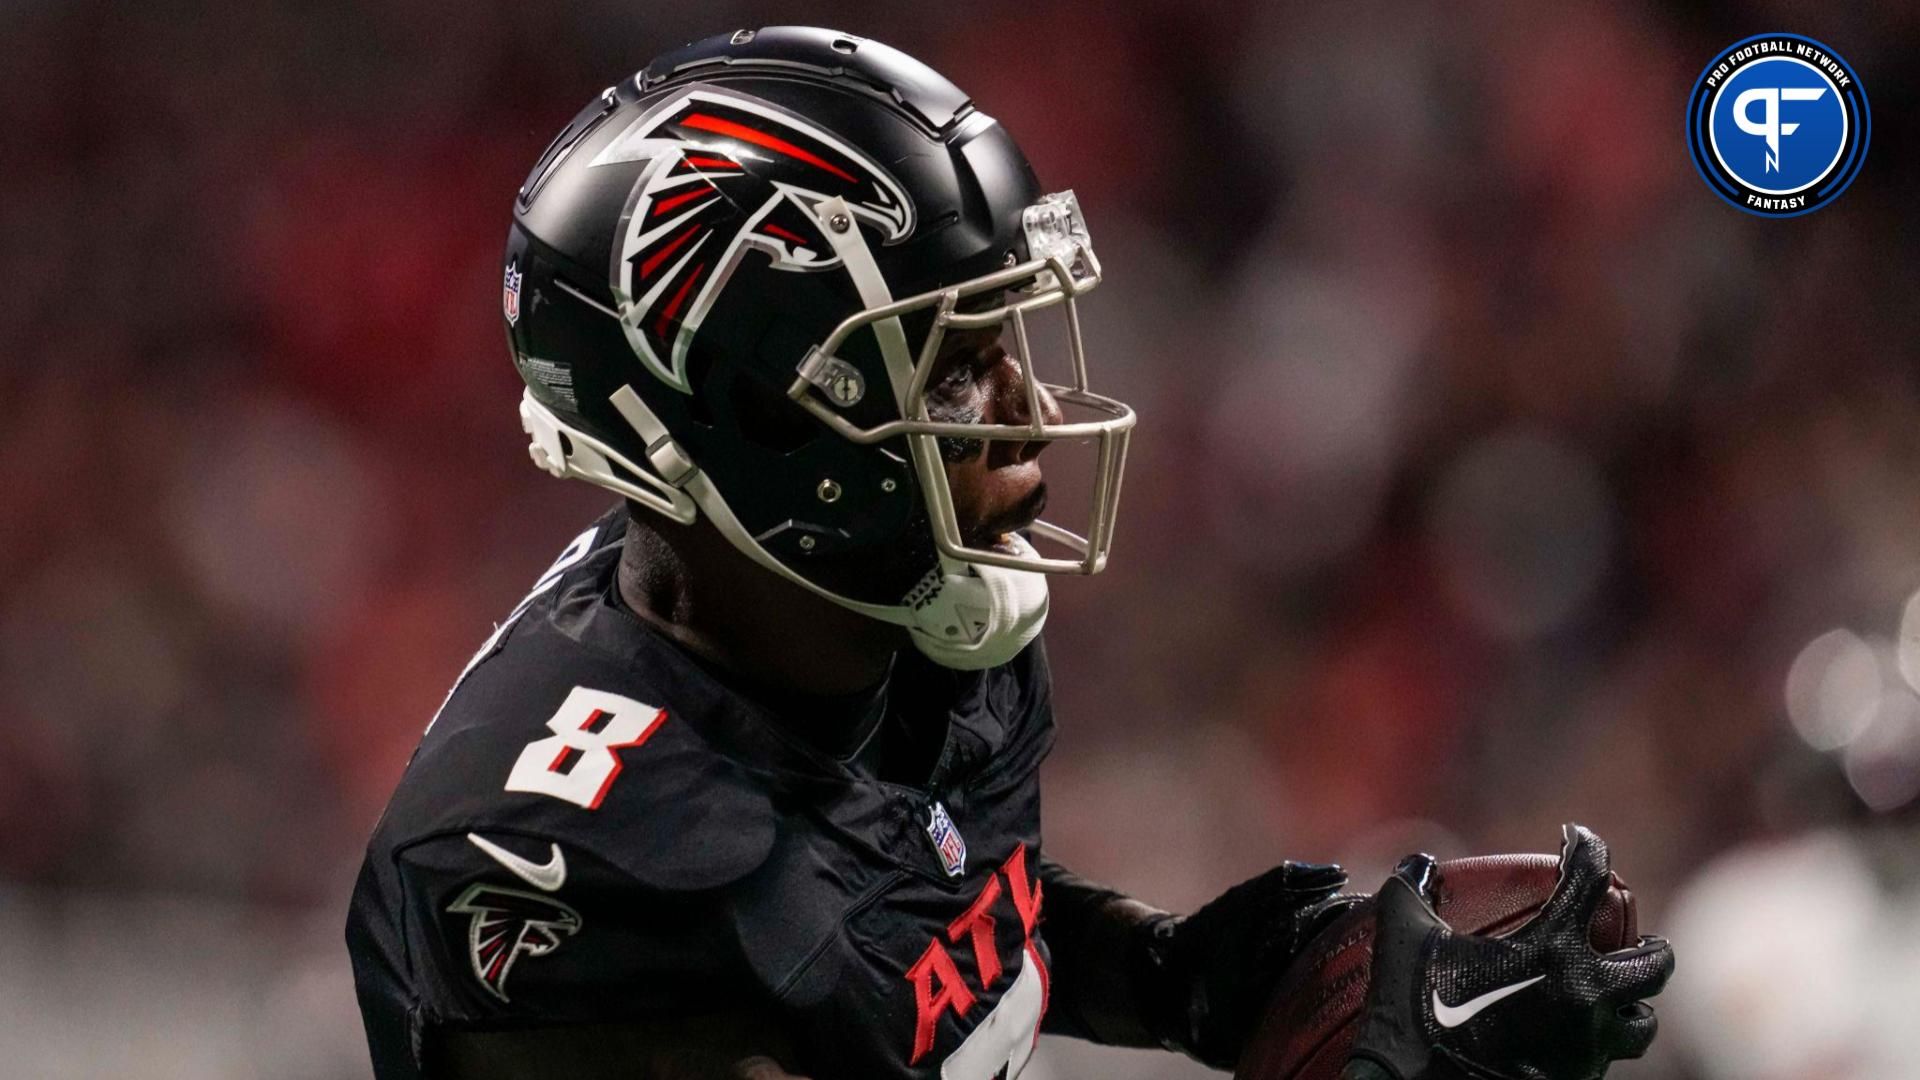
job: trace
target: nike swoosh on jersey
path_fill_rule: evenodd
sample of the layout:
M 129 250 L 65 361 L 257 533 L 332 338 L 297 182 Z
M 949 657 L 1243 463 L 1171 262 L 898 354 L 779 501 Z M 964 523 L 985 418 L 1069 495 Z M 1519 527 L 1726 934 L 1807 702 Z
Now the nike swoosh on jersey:
M 1436 1022 L 1443 1028 L 1457 1027 L 1488 1007 L 1544 979 L 1543 974 L 1480 995 L 1456 1006 L 1449 1006 L 1442 1002 L 1437 991 L 1433 992 L 1431 1004 Z
M 545 892 L 557 892 L 564 884 L 567 871 L 564 855 L 556 843 L 550 845 L 550 858 L 544 865 L 535 863 L 511 852 L 471 831 L 466 836 L 472 843 L 526 883 Z

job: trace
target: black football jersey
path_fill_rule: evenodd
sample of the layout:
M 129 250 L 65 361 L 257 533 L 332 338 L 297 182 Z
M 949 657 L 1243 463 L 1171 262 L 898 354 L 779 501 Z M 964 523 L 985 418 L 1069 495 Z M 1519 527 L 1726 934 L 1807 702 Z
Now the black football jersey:
M 383 1080 L 435 1076 L 435 1038 L 448 1031 L 546 1027 L 749 1010 L 778 1017 L 799 1054 L 787 1067 L 820 1080 L 844 1077 L 985 1079 L 1016 1076 L 1032 1051 L 1047 1002 L 1049 951 L 1040 936 L 1038 768 L 1053 739 L 1048 668 L 1038 642 L 1000 669 L 955 673 L 903 654 L 891 675 L 892 706 L 935 735 L 945 727 L 922 784 L 886 782 L 795 737 L 806 717 L 780 717 L 728 686 L 622 605 L 613 583 L 626 521 L 623 507 L 579 535 L 475 656 L 429 727 L 373 836 L 353 897 L 346 934 L 376 1073 Z

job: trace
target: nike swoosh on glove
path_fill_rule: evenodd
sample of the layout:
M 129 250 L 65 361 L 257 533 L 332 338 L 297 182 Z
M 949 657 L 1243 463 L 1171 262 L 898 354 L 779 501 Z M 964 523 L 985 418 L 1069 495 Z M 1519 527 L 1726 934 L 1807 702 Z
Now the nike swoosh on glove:
M 1611 881 L 1606 844 L 1586 828 L 1568 824 L 1564 829 L 1559 883 L 1541 910 L 1523 927 L 1499 939 L 1456 933 L 1436 914 L 1429 900 L 1435 860 L 1422 854 L 1407 858 L 1381 889 L 1376 900 L 1376 938 L 1368 1002 L 1344 1078 L 1353 1080 L 1596 1080 L 1614 1060 L 1642 1056 L 1656 1034 L 1656 1016 L 1644 1000 L 1658 993 L 1673 973 L 1674 955 L 1668 941 L 1645 936 L 1632 948 L 1602 955 L 1589 944 L 1589 924 Z

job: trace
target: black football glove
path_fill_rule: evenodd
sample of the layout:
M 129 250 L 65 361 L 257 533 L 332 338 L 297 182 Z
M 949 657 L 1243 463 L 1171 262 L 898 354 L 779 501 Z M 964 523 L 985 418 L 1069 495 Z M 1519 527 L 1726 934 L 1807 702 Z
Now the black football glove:
M 1453 932 L 1435 913 L 1429 901 L 1434 860 L 1421 854 L 1406 859 L 1382 888 L 1376 900 L 1376 930 L 1369 996 L 1345 1078 L 1349 1080 L 1591 1080 L 1603 1076 L 1612 1060 L 1642 1056 L 1656 1033 L 1655 1015 L 1643 1000 L 1659 992 L 1674 970 L 1673 949 L 1663 938 L 1645 937 L 1633 948 L 1601 955 L 1591 947 L 1589 925 L 1611 882 L 1606 845 L 1588 829 L 1564 826 L 1559 883 L 1541 911 L 1519 930 L 1498 939 Z
M 1260 1017 L 1272 987 L 1306 942 L 1361 897 L 1337 895 L 1347 882 L 1347 875 L 1339 866 L 1288 862 L 1231 889 L 1189 916 L 1162 915 L 1142 924 L 1144 971 L 1138 975 L 1144 1021 L 1149 1033 L 1164 1046 L 1220 1069 L 1232 1069 Z

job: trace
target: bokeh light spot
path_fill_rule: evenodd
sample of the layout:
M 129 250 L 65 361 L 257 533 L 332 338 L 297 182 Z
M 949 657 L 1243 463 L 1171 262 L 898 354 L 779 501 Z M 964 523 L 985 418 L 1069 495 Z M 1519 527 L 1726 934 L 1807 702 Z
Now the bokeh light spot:
M 1835 750 L 1848 744 L 1873 720 L 1880 703 L 1883 686 L 1881 670 L 1871 647 L 1850 631 L 1838 628 L 1813 639 L 1796 657 L 1789 670 L 1786 685 L 1786 702 L 1789 718 L 1800 737 L 1817 750 Z

